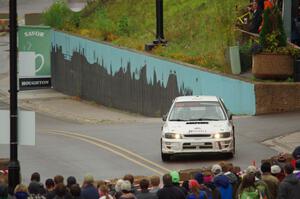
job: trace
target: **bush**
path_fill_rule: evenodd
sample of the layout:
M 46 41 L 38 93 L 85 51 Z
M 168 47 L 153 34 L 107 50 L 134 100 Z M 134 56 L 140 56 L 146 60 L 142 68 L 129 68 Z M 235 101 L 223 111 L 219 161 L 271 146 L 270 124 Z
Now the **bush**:
M 72 15 L 73 12 L 71 11 L 65 2 L 66 1 L 61 0 L 57 0 L 49 9 L 44 12 L 43 19 L 44 24 L 52 27 L 58 29 L 63 29 L 66 22 Z

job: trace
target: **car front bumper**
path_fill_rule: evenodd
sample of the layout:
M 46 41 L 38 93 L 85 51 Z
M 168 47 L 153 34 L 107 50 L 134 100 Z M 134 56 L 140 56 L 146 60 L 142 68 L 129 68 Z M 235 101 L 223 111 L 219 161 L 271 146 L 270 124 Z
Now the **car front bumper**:
M 217 139 L 209 138 L 203 139 L 205 138 L 199 139 L 170 139 L 162 138 L 162 153 L 167 154 L 180 154 L 189 153 L 187 154 L 194 153 L 224 153 L 233 152 L 234 150 L 234 139 L 235 138 L 232 137 L 228 138 L 223 138 Z

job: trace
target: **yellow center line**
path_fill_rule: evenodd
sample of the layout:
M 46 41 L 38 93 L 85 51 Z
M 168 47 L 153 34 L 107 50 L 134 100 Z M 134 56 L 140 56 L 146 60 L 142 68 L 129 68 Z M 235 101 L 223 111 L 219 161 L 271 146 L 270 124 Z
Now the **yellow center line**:
M 102 148 L 109 151 L 126 159 L 133 162 L 134 163 L 150 170 L 162 176 L 164 173 L 157 170 L 132 158 L 129 157 L 121 153 L 106 146 L 104 146 L 96 142 L 101 142 L 101 140 L 88 136 L 83 135 L 75 133 L 67 132 L 68 131 L 63 131 L 49 130 L 52 132 L 45 132 L 49 134 L 54 134 L 72 138 L 80 140 L 94 145 L 100 148 Z M 139 156 L 125 149 L 124 151 L 127 151 L 134 156 Z M 105 141 L 103 143 L 107 144 L 108 145 L 114 146 L 114 144 L 109 143 Z M 123 150 L 123 148 L 121 147 L 115 147 L 119 149 L 119 150 Z M 152 164 L 152 162 L 148 160 L 145 159 L 148 163 Z M 95 141 L 88 140 L 91 139 Z M 142 159 L 144 160 L 144 158 L 140 158 Z
M 104 140 L 89 136 L 82 134 L 81 134 L 74 132 L 58 130 L 50 130 L 48 131 L 62 133 L 78 136 L 89 139 L 97 141 L 108 145 L 114 147 L 118 149 L 126 152 L 131 155 L 141 159 L 142 160 L 159 168 L 165 171 L 166 172 L 170 172 L 171 170 L 162 166 L 143 157 L 135 153 L 117 145 L 111 143 Z

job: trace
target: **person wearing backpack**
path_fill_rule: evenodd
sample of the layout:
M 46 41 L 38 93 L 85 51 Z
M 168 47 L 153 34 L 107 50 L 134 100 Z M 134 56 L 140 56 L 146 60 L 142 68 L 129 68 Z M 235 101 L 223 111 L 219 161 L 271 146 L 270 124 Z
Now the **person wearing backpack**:
M 200 190 L 200 186 L 198 182 L 196 180 L 192 179 L 193 180 L 189 180 L 189 188 L 191 193 L 189 195 L 188 193 L 187 199 L 208 199 L 206 194 L 205 192 Z
M 241 186 L 238 193 L 237 192 L 238 199 L 260 199 L 261 197 L 260 191 L 256 188 L 255 183 L 255 175 L 251 173 L 250 174 L 246 174 L 243 178 L 241 184 Z

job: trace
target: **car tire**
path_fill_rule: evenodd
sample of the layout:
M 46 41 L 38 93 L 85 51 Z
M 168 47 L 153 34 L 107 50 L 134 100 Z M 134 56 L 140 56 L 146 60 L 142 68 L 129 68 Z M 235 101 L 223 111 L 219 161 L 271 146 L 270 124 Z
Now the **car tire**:
M 163 162 L 171 161 L 170 160 L 171 158 L 171 154 L 165 154 L 161 152 L 161 158 Z

